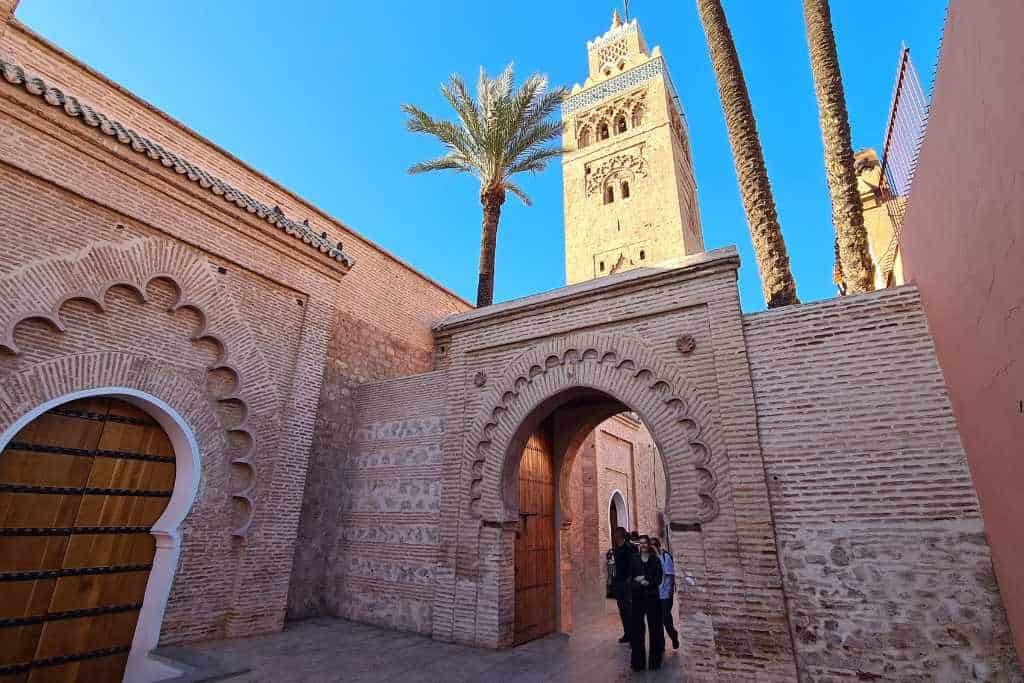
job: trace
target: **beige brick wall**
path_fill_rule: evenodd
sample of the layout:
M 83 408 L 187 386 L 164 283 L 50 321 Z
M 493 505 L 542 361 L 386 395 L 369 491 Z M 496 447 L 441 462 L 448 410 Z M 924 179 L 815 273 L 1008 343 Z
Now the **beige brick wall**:
M 446 382 L 444 374 L 436 372 L 363 385 L 355 391 L 355 428 L 347 457 L 338 464 L 337 487 L 328 492 L 329 499 L 321 502 L 318 524 L 339 529 L 332 546 L 325 548 L 327 571 L 322 593 L 329 614 L 431 635 L 434 580 L 439 534 L 441 440 L 445 429 L 444 405 Z
M 917 290 L 907 287 L 745 316 L 744 325 L 758 410 L 758 428 L 767 475 L 790 616 L 802 677 L 807 680 L 835 677 L 912 680 L 1020 680 L 974 490 Z

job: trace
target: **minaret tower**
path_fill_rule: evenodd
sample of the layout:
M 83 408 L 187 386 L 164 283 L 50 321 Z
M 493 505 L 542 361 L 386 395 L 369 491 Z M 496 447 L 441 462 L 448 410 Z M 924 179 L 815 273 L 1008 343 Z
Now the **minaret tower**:
M 587 44 L 589 75 L 582 87 L 577 84 L 562 104 L 564 157 L 563 162 L 566 263 L 566 281 L 570 284 L 638 267 L 651 266 L 703 250 L 691 154 L 684 115 L 659 47 L 649 51 L 636 20 L 624 23 L 616 10 L 609 31 Z

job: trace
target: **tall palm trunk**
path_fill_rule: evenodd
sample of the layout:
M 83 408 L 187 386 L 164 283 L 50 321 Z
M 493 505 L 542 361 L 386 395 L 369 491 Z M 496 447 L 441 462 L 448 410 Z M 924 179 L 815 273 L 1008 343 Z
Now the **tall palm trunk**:
M 758 264 L 765 299 L 769 308 L 799 303 L 786 249 L 777 218 L 776 210 L 745 82 L 727 21 L 720 0 L 696 0 L 705 32 L 725 116 L 742 198 Z
M 824 149 L 826 175 L 831 197 L 833 220 L 837 238 L 841 271 L 847 293 L 852 294 L 874 290 L 874 268 L 870 256 L 861 200 L 857 184 L 849 124 L 828 0 L 804 0 L 804 12 L 811 64 L 819 110 Z
M 480 199 L 483 209 L 481 244 L 477 298 L 477 308 L 492 305 L 493 297 L 496 240 L 501 208 L 505 200 L 505 191 L 500 188 L 486 188 L 481 191 Z

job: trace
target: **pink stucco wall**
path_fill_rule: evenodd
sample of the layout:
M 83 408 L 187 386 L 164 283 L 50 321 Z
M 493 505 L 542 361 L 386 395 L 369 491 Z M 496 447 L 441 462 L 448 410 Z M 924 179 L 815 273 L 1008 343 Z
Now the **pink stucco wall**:
M 1019 652 L 1024 652 L 1024 491 L 1024 419 L 1019 402 L 1024 399 L 1024 141 L 1021 112 L 1024 107 L 1024 46 L 1019 30 L 1024 23 L 1024 3 L 952 0 L 933 95 L 932 114 L 915 179 L 902 239 L 907 279 L 918 284 L 978 493 L 1000 585 Z

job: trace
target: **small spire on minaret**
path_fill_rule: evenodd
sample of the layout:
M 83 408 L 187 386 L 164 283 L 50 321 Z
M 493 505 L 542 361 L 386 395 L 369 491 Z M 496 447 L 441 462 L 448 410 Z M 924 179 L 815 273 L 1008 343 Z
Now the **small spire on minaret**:
M 622 25 L 622 20 L 616 7 L 613 11 L 612 23 L 611 28 L 613 29 L 618 27 Z

